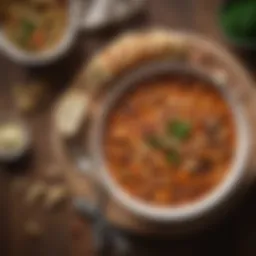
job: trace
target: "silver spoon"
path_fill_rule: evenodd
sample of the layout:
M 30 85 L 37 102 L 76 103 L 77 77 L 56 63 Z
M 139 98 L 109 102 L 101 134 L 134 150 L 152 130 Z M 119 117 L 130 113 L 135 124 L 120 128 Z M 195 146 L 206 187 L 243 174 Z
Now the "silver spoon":
M 123 234 L 113 227 L 111 225 L 105 218 L 104 213 L 106 208 L 107 200 L 107 194 L 100 181 L 96 179 L 92 172 L 92 164 L 85 149 L 81 146 L 80 142 L 79 133 L 76 137 L 66 142 L 68 152 L 72 158 L 75 162 L 78 171 L 82 173 L 92 182 L 94 190 L 96 194 L 96 203 L 92 203 L 84 198 L 76 198 L 72 201 L 75 208 L 80 214 L 93 222 L 93 235 L 94 247 L 98 255 L 106 255 L 107 250 L 113 251 L 117 255 L 123 256 L 130 255 L 131 247 L 129 242 Z

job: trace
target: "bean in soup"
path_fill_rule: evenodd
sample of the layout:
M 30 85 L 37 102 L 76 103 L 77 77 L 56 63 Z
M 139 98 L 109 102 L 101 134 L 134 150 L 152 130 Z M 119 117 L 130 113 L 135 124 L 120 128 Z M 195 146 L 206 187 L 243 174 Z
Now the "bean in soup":
M 213 86 L 197 78 L 177 76 L 167 77 L 143 83 L 130 92 L 126 94 L 112 110 L 109 116 L 105 139 L 104 148 L 106 160 L 109 171 L 119 185 L 132 196 L 151 204 L 164 206 L 185 204 L 199 199 L 215 188 L 223 179 L 230 167 L 235 147 L 235 127 L 231 110 L 219 91 Z

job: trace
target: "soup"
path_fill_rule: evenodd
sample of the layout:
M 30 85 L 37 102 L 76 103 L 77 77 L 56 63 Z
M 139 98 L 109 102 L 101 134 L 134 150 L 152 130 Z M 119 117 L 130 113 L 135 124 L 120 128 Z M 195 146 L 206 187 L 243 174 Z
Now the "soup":
M 8 39 L 18 47 L 24 50 L 35 52 L 38 52 L 46 50 L 56 45 L 60 41 L 64 34 L 67 26 L 68 13 L 67 10 L 67 0 L 9 0 L 2 3 L 1 7 L 2 13 L 1 19 L 2 23 L 2 27 Z
M 164 77 L 142 83 L 131 91 L 127 92 L 119 102 L 114 107 L 108 117 L 107 128 L 104 137 L 104 146 L 105 158 L 109 171 L 119 185 L 132 196 L 151 204 L 163 206 L 186 204 L 199 199 L 211 191 L 223 180 L 231 165 L 235 147 L 235 127 L 232 113 L 228 105 L 218 90 L 206 82 L 197 78 L 178 76 Z

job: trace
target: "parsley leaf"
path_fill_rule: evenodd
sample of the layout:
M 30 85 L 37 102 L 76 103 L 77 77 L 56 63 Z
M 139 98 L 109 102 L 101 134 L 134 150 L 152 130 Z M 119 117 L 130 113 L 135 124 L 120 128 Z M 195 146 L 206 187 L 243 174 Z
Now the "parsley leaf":
M 175 121 L 169 122 L 167 125 L 167 134 L 176 138 L 180 140 L 184 140 L 188 138 L 190 134 L 191 130 L 191 125 L 187 122 L 177 120 Z

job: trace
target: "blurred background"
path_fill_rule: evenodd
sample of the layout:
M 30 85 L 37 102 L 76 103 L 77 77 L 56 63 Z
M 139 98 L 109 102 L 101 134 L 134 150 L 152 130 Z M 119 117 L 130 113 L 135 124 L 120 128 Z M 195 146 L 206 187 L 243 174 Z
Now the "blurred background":
M 58 118 L 60 125 L 54 121 L 56 108 L 60 102 L 66 102 L 66 95 L 73 92 L 73 88 L 83 87 L 83 79 L 86 75 L 85 69 L 95 55 L 124 33 L 154 29 L 174 30 L 206 36 L 212 42 L 216 42 L 231 53 L 251 78 L 255 78 L 256 22 L 256 1 L 188 0 L 62 0 L 0 0 L 0 79 L 0 143 L 11 143 L 8 153 L 0 144 L 0 255 L 6 256 L 27 255 L 58 256 L 71 255 L 75 256 L 90 255 L 217 255 L 256 255 L 255 197 L 256 193 L 253 185 L 236 208 L 222 220 L 201 232 L 196 232 L 184 237 L 173 237 L 147 234 L 147 227 L 143 226 L 143 232 L 136 232 L 137 220 L 131 224 L 132 229 L 122 224 L 128 222 L 126 215 L 118 209 L 110 218 L 118 220 L 113 227 L 107 222 L 102 209 L 96 210 L 85 202 L 94 202 L 95 193 L 91 192 L 93 186 L 87 176 L 76 169 L 86 169 L 87 159 L 80 155 L 78 143 L 86 144 L 84 134 L 70 138 L 78 129 L 76 125 L 80 125 L 79 114 L 87 108 L 87 96 L 69 99 L 66 107 L 57 114 L 66 116 Z M 251 105 L 250 109 L 254 114 L 254 109 Z

